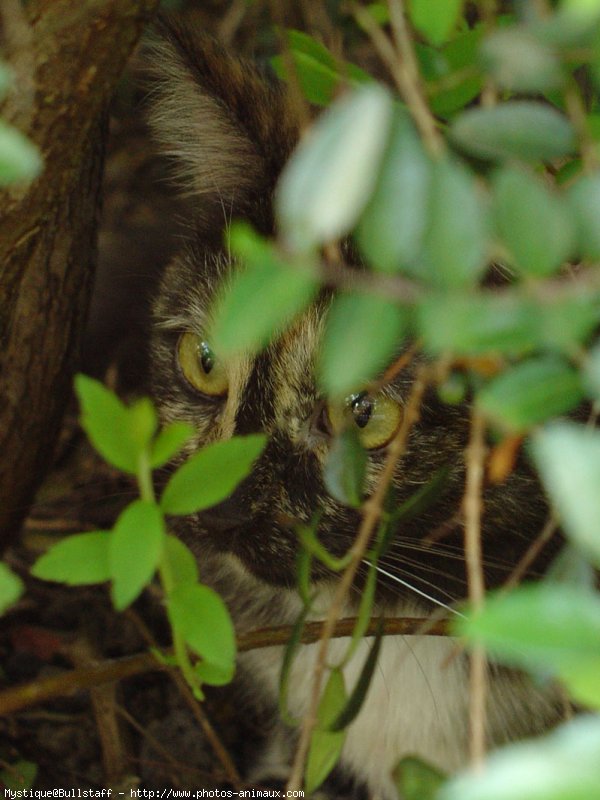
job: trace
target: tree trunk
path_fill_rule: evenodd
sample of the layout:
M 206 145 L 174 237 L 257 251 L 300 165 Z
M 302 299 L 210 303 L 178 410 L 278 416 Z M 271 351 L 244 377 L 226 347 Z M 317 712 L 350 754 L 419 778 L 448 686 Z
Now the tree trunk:
M 62 415 L 68 398 L 93 278 L 107 104 L 128 57 L 158 0 L 29 0 L 25 11 L 19 0 L 3 0 L 0 17 L 6 57 L 16 73 L 15 90 L 4 107 L 2 116 L 25 132 L 39 147 L 46 164 L 42 175 L 29 186 L 0 192 L 0 549 L 19 526 L 51 458 Z

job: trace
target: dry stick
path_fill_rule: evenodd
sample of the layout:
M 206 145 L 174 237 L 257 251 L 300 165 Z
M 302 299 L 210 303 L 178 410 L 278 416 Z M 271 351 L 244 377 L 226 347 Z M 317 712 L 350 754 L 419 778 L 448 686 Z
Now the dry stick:
M 513 570 L 502 587 L 503 591 L 511 589 L 518 585 L 521 581 L 546 544 L 551 540 L 559 526 L 559 521 L 555 514 L 551 512 L 548 517 L 542 530 L 530 545 Z
M 406 14 L 403 0 L 388 0 L 391 26 L 398 54 L 395 60 L 395 69 L 394 76 L 399 89 L 413 117 L 426 145 L 434 156 L 439 156 L 445 151 L 445 144 L 443 138 L 437 128 L 435 119 L 432 114 L 426 101 L 418 65 L 414 51 L 413 44 L 406 20 Z
M 314 673 L 309 708 L 303 720 L 296 752 L 287 787 L 288 792 L 301 790 L 303 774 L 312 732 L 316 723 L 322 683 L 326 666 L 328 645 L 336 627 L 336 623 L 342 612 L 345 600 L 381 516 L 384 501 L 398 460 L 404 452 L 408 435 L 413 423 L 418 419 L 421 402 L 427 383 L 426 377 L 427 371 L 423 365 L 417 372 L 405 410 L 403 420 L 397 435 L 390 444 L 387 458 L 373 494 L 362 506 L 362 519 L 356 539 L 350 550 L 351 559 L 338 584 L 330 607 L 324 622 Z
M 200 703 L 194 696 L 180 669 L 169 671 L 169 674 L 199 725 L 213 751 L 221 765 L 229 781 L 236 788 L 241 788 L 241 779 L 234 762 Z M 138 614 L 130 608 L 128 613 L 149 646 L 158 650 L 158 646 L 152 634 Z
M 152 653 L 146 652 L 133 656 L 102 661 L 92 666 L 73 670 L 61 675 L 52 676 L 14 687 L 0 692 L 0 717 L 41 703 L 51 699 L 113 681 L 119 681 L 136 675 L 159 670 L 168 671 L 174 669 L 160 660 Z M 421 618 L 394 618 L 383 621 L 383 635 L 422 635 L 447 636 L 449 631 L 445 621 L 430 622 Z M 292 631 L 292 625 L 268 627 L 240 635 L 237 640 L 238 652 L 288 644 Z M 322 622 L 307 623 L 301 637 L 301 642 L 308 645 L 320 639 L 324 626 Z M 357 624 L 357 618 L 345 618 L 336 623 L 332 638 L 349 637 Z M 379 622 L 371 622 L 364 636 L 375 636 L 379 631 Z
M 485 424 L 482 416 L 474 407 L 471 413 L 471 424 L 470 439 L 466 452 L 467 470 L 464 502 L 465 524 L 465 553 L 467 569 L 469 601 L 475 611 L 481 608 L 484 601 L 485 589 L 482 563 L 481 536 L 482 491 L 484 476 L 485 442 Z M 472 652 L 470 658 L 470 702 L 469 711 L 470 733 L 470 756 L 474 767 L 481 768 L 485 755 L 487 659 L 483 648 L 477 646 Z

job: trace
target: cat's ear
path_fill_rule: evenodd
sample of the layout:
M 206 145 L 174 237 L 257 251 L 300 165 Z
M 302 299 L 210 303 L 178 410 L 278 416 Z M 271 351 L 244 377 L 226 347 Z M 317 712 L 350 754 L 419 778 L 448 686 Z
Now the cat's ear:
M 216 41 L 197 30 L 164 18 L 156 25 L 156 33 L 146 51 L 146 64 L 152 80 L 150 124 L 164 151 L 173 158 L 176 176 L 187 193 L 201 197 L 201 208 L 210 213 L 211 207 L 218 208 L 220 214 L 252 216 L 264 214 L 280 171 L 297 139 L 297 127 L 287 96 L 280 85 L 269 81 L 252 65 L 226 52 Z

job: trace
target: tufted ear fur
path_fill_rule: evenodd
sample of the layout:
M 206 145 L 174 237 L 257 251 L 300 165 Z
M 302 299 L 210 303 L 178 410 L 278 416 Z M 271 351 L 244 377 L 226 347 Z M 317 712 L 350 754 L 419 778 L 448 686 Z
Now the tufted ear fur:
M 180 26 L 173 19 L 163 18 L 156 26 L 156 35 L 148 46 L 146 60 L 152 80 L 150 124 L 164 151 L 173 158 L 176 176 L 186 193 L 198 198 L 201 220 L 206 230 L 212 225 L 222 226 L 225 218 L 247 216 L 262 230 L 270 230 L 272 226 L 271 197 L 277 178 L 297 139 L 297 127 L 291 107 L 281 85 L 267 80 L 254 65 L 229 54 L 216 41 L 194 28 Z

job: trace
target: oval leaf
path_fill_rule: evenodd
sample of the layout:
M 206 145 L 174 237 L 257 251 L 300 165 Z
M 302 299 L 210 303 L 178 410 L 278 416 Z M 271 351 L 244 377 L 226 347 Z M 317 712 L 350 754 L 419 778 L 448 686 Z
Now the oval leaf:
M 82 585 L 106 582 L 111 577 L 108 554 L 111 533 L 103 531 L 97 531 L 72 535 L 55 544 L 50 550 L 39 558 L 31 569 L 31 574 L 38 579 L 64 583 L 68 585 Z
M 600 566 L 600 432 L 569 422 L 556 422 L 533 436 L 532 452 L 542 480 L 553 502 L 561 516 L 565 530 L 575 543 L 592 558 L 596 566 Z
M 235 488 L 241 480 L 249 474 L 253 464 L 266 445 L 266 436 L 261 433 L 248 436 L 237 437 L 210 445 L 194 455 L 173 474 L 164 490 L 161 500 L 161 507 L 166 514 L 190 514 L 202 509 L 208 508 L 224 500 Z
M 281 332 L 312 300 L 319 286 L 311 264 L 289 264 L 280 258 L 272 245 L 264 240 L 248 226 L 242 224 L 232 228 L 230 236 L 230 247 L 245 263 L 245 268 L 237 271 L 225 293 L 218 301 L 213 313 L 214 321 L 212 336 L 214 347 L 222 357 L 242 351 L 255 352 L 265 346 L 274 335 Z
M 186 442 L 192 437 L 194 430 L 192 426 L 186 423 L 180 422 L 174 422 L 165 427 L 158 435 L 152 444 L 151 455 L 151 467 L 156 468 L 164 465 L 179 452 Z
M 185 583 L 197 583 L 199 578 L 198 565 L 194 556 L 190 550 L 183 542 L 173 535 L 166 535 L 165 542 L 164 557 L 167 563 L 168 572 L 173 586 Z
M 236 646 L 234 630 L 227 608 L 218 594 L 205 585 L 185 583 L 175 588 L 166 599 L 169 618 L 174 629 L 178 631 L 192 650 L 212 665 L 223 670 L 231 670 L 235 660 Z
M 111 594 L 115 608 L 121 611 L 134 601 L 142 590 L 151 580 L 159 563 L 163 551 L 165 531 L 164 520 L 157 505 L 148 501 L 138 500 L 130 504 L 121 514 L 115 525 L 109 547 L 109 564 L 112 581 Z
M 450 36 L 456 26 L 462 10 L 463 0 L 410 0 L 409 11 L 411 21 L 415 28 L 425 36 L 432 44 L 437 45 L 443 44 Z
M 305 777 L 306 791 L 310 794 L 320 786 L 330 773 L 337 763 L 343 747 L 345 736 L 345 731 L 333 732 L 326 730 L 344 705 L 346 697 L 343 674 L 340 669 L 335 669 L 331 672 L 321 698 L 317 712 L 318 720 L 318 727 L 313 731 L 307 761 Z
M 494 216 L 498 232 L 517 266 L 525 273 L 537 276 L 548 276 L 558 269 L 571 253 L 574 241 L 574 231 L 570 208 L 541 181 L 524 171 L 513 169 L 504 169 L 494 179 Z
M 541 103 L 515 100 L 502 103 L 492 107 L 471 108 L 461 113 L 453 122 L 450 131 L 450 136 L 457 145 L 470 154 L 480 158 L 496 160 L 516 158 L 531 161 L 547 160 L 572 153 L 576 146 L 576 138 L 570 122 L 557 110 Z
M 43 162 L 38 148 L 18 130 L 0 119 L 0 186 L 5 186 L 17 182 L 31 181 L 39 175 L 42 169 Z
M 566 362 L 554 357 L 546 357 L 526 361 L 508 370 L 487 384 L 477 397 L 477 405 L 490 420 L 513 433 L 525 432 L 531 427 L 553 416 L 569 411 L 579 403 L 583 396 L 580 374 Z
M 302 249 L 335 240 L 350 230 L 368 201 L 374 187 L 386 143 L 393 102 L 388 92 L 377 84 L 369 84 L 336 102 L 322 115 L 309 134 L 304 138 L 285 168 L 279 183 L 275 200 L 277 216 L 286 239 L 292 247 Z
M 571 186 L 568 193 L 568 201 L 572 210 L 577 232 L 578 248 L 581 255 L 593 260 L 600 260 L 600 171 L 593 174 L 584 175 Z
M 6 564 L 0 562 L 0 616 L 12 605 L 17 601 L 24 591 L 24 585 L 21 579 L 13 572 L 9 568 Z
M 394 354 L 400 350 L 406 326 L 405 315 L 397 305 L 377 296 L 350 292 L 336 297 L 328 315 L 325 336 L 320 356 L 319 371 L 320 380 L 327 394 L 332 397 L 341 397 L 364 386 L 366 382 L 387 366 Z

